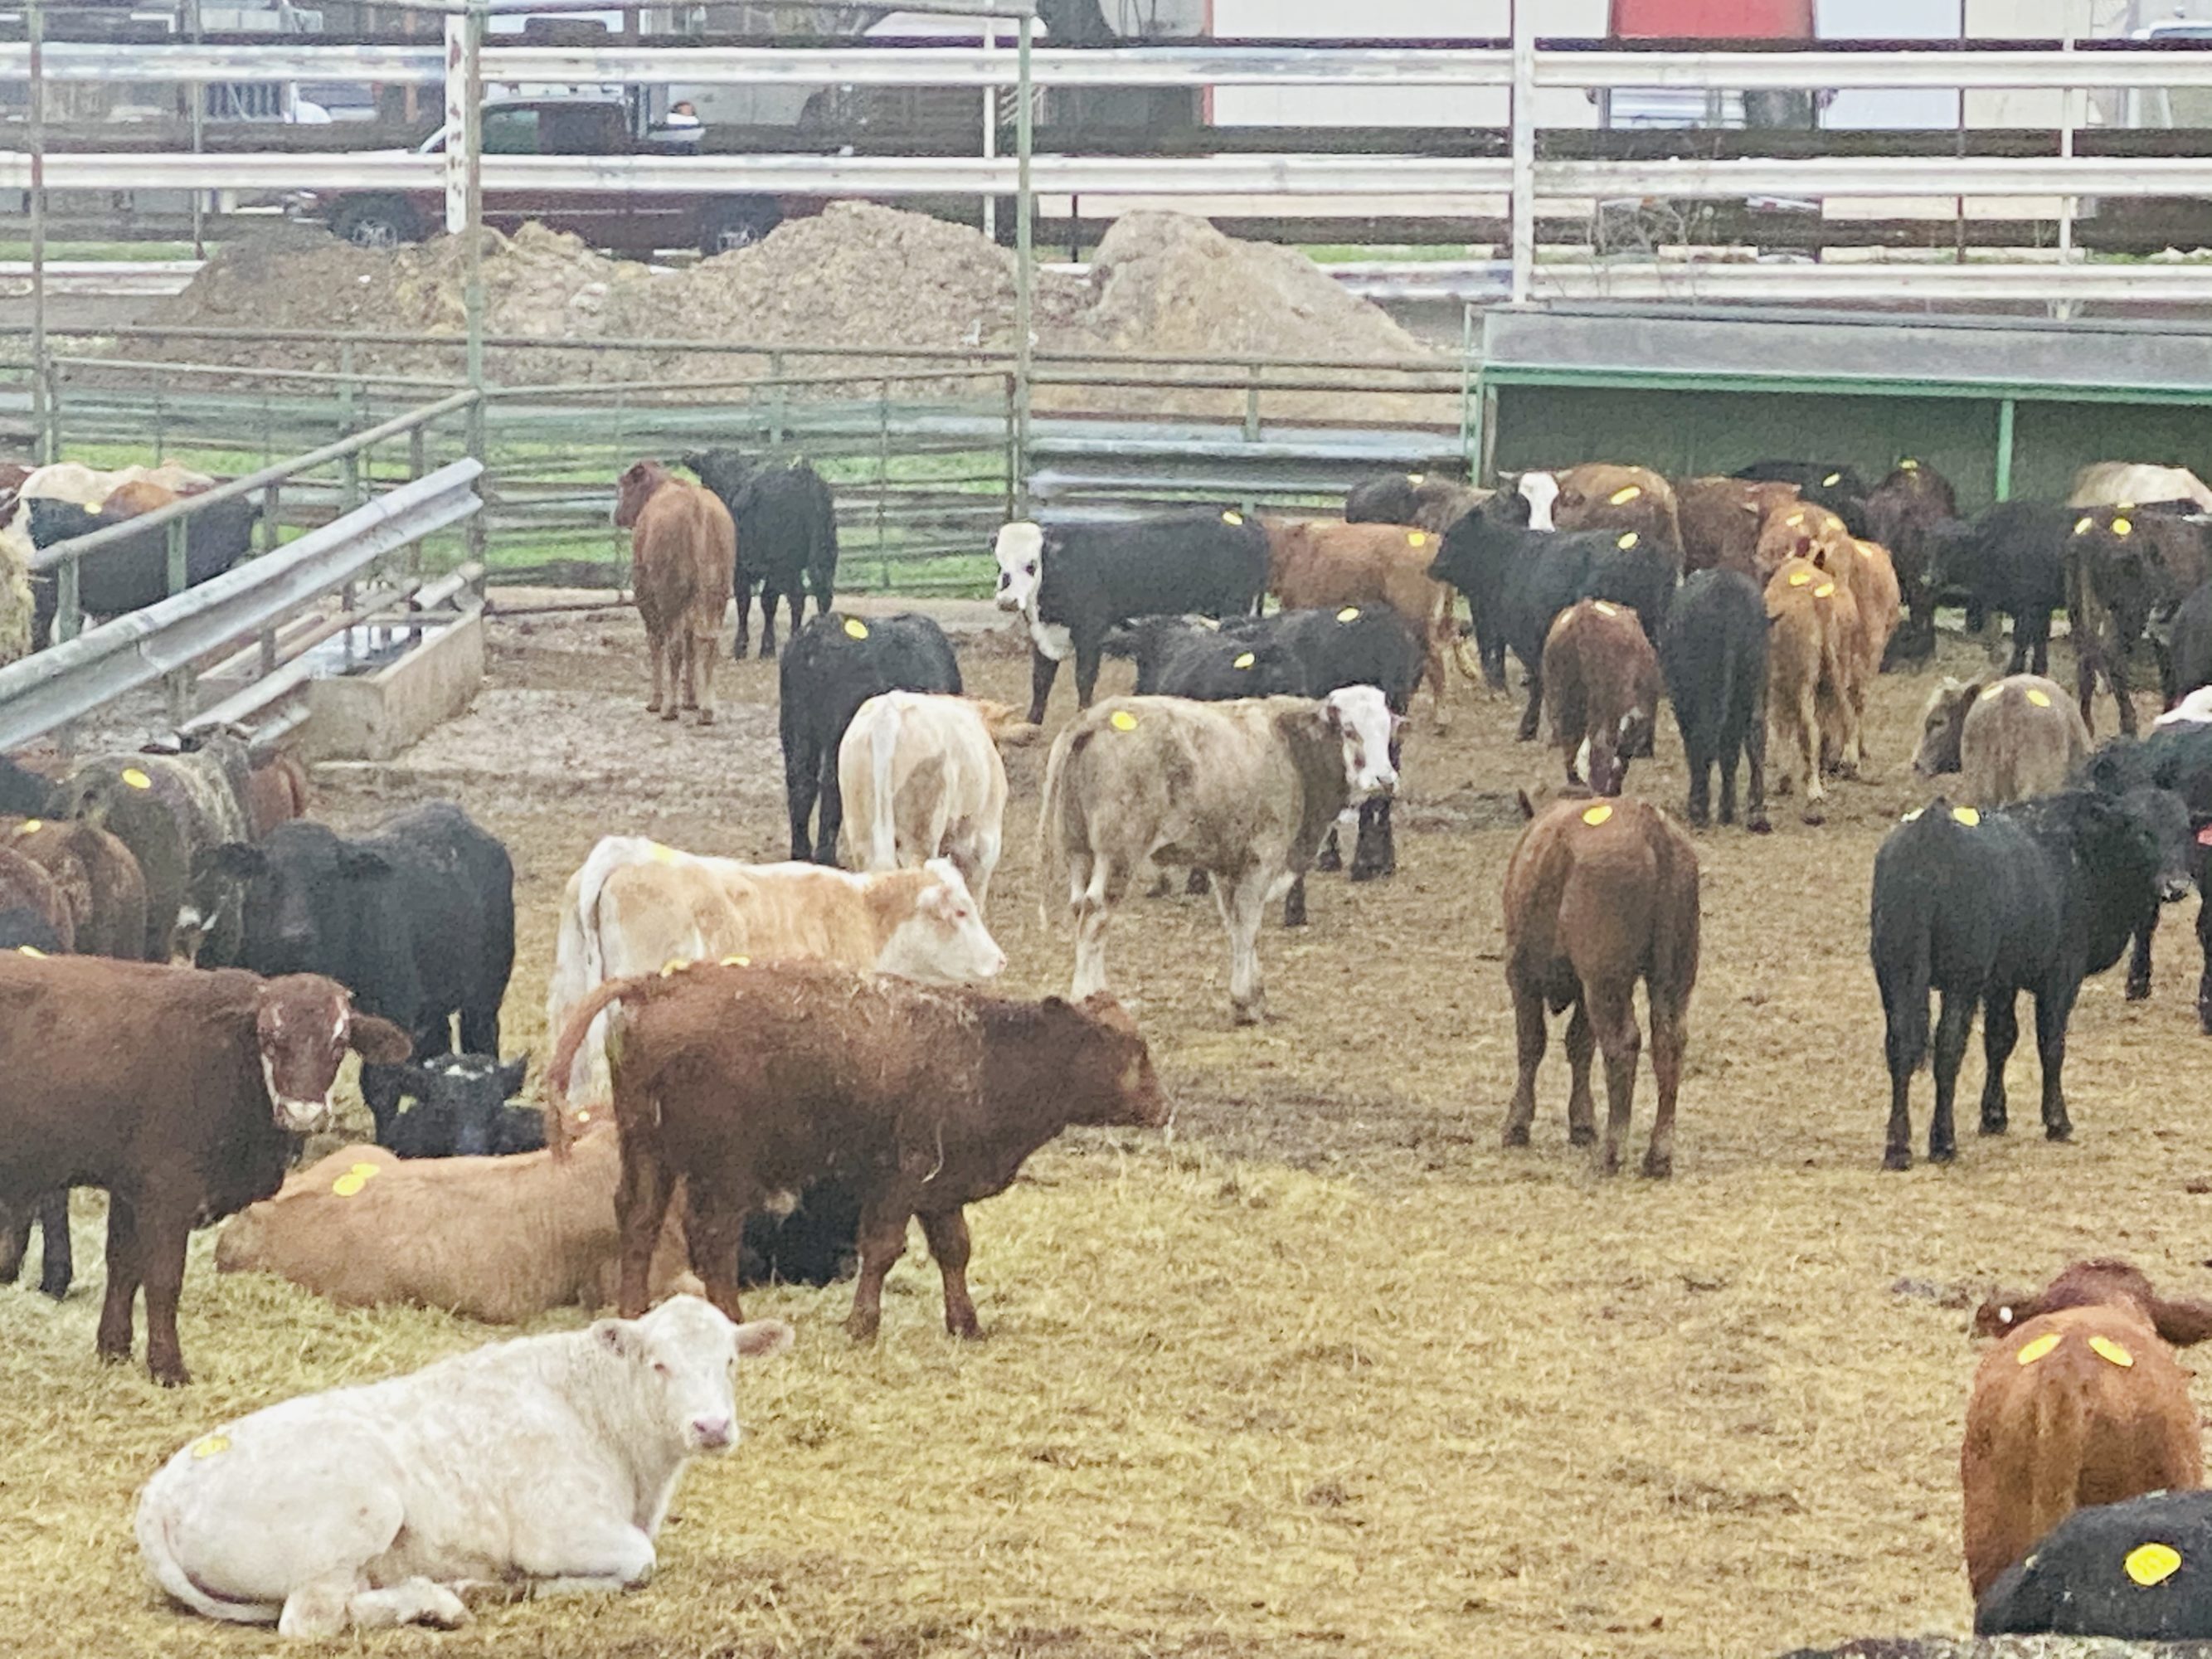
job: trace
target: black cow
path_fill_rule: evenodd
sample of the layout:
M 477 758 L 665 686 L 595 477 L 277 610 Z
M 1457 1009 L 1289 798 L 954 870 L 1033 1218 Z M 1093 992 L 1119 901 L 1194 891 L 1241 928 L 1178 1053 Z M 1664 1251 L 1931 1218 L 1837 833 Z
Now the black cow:
M 737 532 L 734 586 L 738 617 L 732 655 L 742 659 L 748 646 L 752 589 L 760 586 L 764 620 L 759 655 L 765 659 L 775 656 L 775 619 L 779 598 L 789 599 L 791 631 L 795 635 L 803 622 L 805 592 L 811 586 L 817 615 L 829 611 L 834 601 L 839 550 L 834 499 L 830 488 L 807 460 L 796 459 L 786 465 L 747 460 L 734 449 L 719 448 L 685 455 L 683 461 L 729 509 Z
M 739 1282 L 743 1286 L 781 1283 L 822 1286 L 851 1276 L 857 1268 L 857 1237 L 861 1209 L 854 1188 L 835 1176 L 811 1182 L 802 1190 L 793 1210 L 782 1215 L 757 1211 L 747 1216 L 739 1245 Z
M 1768 624 L 1761 591 L 1751 577 L 1733 570 L 1711 569 L 1692 574 L 1678 594 L 1661 642 L 1660 655 L 1690 775 L 1687 814 L 1690 823 L 1702 829 L 1711 822 L 1711 771 L 1719 769 L 1721 823 L 1735 822 L 1737 759 L 1741 753 L 1748 763 L 1745 828 L 1762 834 L 1771 828 L 1764 804 Z
M 2118 1638 L 2130 1643 L 2212 1640 L 2212 1491 L 2158 1492 L 2118 1503 L 2076 1508 L 1988 1588 L 1975 1612 L 1977 1636 L 2045 1633 Z
M 2191 721 L 2155 726 L 2140 740 L 2122 737 L 2102 744 L 2083 766 L 2081 781 L 2113 798 L 2126 798 L 2148 788 L 2168 791 L 2181 799 L 2201 836 L 2212 828 L 2212 726 Z M 2212 902 L 2200 906 L 2197 933 L 2204 961 L 2200 971 L 2197 1006 L 2201 1029 L 2212 1035 Z M 2130 997 L 2148 996 L 2150 988 L 2152 934 L 2158 915 L 2154 908 L 2139 919 L 2130 979 Z M 2200 894 L 2212 890 L 2212 848 L 2196 839 L 2191 848 L 2191 875 Z
M 1144 616 L 1192 614 L 1220 619 L 1252 614 L 1268 583 L 1268 538 L 1259 523 L 1232 509 L 1180 513 L 1127 522 L 1052 528 L 1022 520 L 1001 527 L 994 550 L 1000 568 L 997 603 L 1001 610 L 1024 614 L 1032 638 L 1032 724 L 1041 724 L 1060 661 L 1073 654 L 1079 706 L 1087 708 L 1092 700 L 1104 639 L 1115 625 Z
M 397 1068 L 403 1103 L 381 1139 L 386 1147 L 404 1158 L 507 1155 L 544 1148 L 544 1114 L 538 1107 L 513 1107 L 506 1103 L 521 1091 L 529 1061 L 526 1055 L 504 1065 L 495 1056 L 462 1054 L 438 1055 Z
M 168 596 L 167 526 L 158 525 L 81 561 L 79 598 L 82 610 L 89 616 L 109 618 L 143 608 Z M 186 585 L 192 587 L 227 571 L 250 551 L 259 503 L 242 498 L 214 503 L 189 515 L 186 533 Z M 94 513 L 74 502 L 35 497 L 26 504 L 30 538 L 40 550 L 140 516 Z M 39 649 L 49 644 L 58 599 L 55 574 L 50 571 L 33 577 L 33 638 Z
M 1938 799 L 1911 815 L 1887 836 L 1877 854 L 1871 898 L 1871 957 L 1885 1012 L 1892 1099 L 1884 1166 L 1895 1170 L 1910 1165 L 1909 1083 L 1929 1050 L 1928 994 L 1939 992 L 1942 1007 L 1934 1037 L 1936 1102 L 1929 1137 L 1929 1158 L 1946 1163 L 1956 1156 L 1952 1103 L 1976 1004 L 1984 1006 L 1986 1071 L 1980 1118 L 1983 1133 L 2002 1133 L 2008 1123 L 2003 1068 L 2018 1037 L 2015 1000 L 2023 990 L 2033 996 L 2042 1083 L 2041 1112 L 2048 1139 L 2063 1141 L 2072 1133 L 2061 1083 L 2067 1026 L 2082 979 L 2117 962 L 2145 910 L 2157 904 L 2173 840 L 2187 841 L 2187 815 L 2146 812 L 2142 805 L 2082 788 L 1984 813 Z
M 23 817 L 38 816 L 47 811 L 54 792 L 52 783 L 44 776 L 27 769 L 4 756 L 0 756 L 0 814 Z
M 2052 504 L 2014 501 L 1997 503 L 1968 521 L 1948 520 L 1931 526 L 1925 532 L 1929 556 L 1927 579 L 1936 592 L 1958 589 L 1965 599 L 1968 630 L 1979 632 L 1991 611 L 2012 617 L 2014 632 L 2008 672 L 2046 674 L 2051 617 L 2066 600 L 2067 543 L 2081 510 Z
M 40 1291 L 57 1301 L 65 1297 L 73 1279 L 73 1255 L 68 1224 L 68 1189 L 60 1188 L 44 1195 L 33 1205 L 12 1211 L 0 1208 L 0 1284 L 14 1284 L 18 1278 L 34 1223 L 42 1230 Z M 28 950 L 51 956 L 62 952 L 62 944 L 46 916 L 26 907 L 0 909 L 0 951 Z
M 2197 689 L 2212 684 L 2212 582 L 2206 582 L 2191 592 L 2167 620 L 2153 619 L 2153 640 L 2160 646 L 2160 665 L 2163 697 L 2168 708 Z
M 410 1034 L 417 1059 L 450 1053 L 497 1054 L 500 1012 L 514 955 L 514 872 L 507 849 L 451 801 L 426 802 L 392 817 L 359 840 L 347 840 L 322 824 L 300 821 L 281 824 L 257 845 L 234 841 L 215 850 L 211 860 L 246 885 L 241 964 L 267 976 L 312 972 L 336 980 L 353 993 L 356 1008 L 388 1020 Z M 399 1067 L 363 1063 L 361 1083 L 380 1143 L 388 1141 L 403 1085 Z M 451 1020 L 459 1014 L 460 1042 L 455 1047 Z
M 96 823 L 121 841 L 139 865 L 146 886 L 146 959 L 216 967 L 239 965 L 243 884 L 236 876 L 207 863 L 216 848 L 246 836 L 250 824 L 245 805 L 250 772 L 246 745 L 228 732 L 207 734 L 188 754 L 118 751 L 82 761 L 54 793 L 51 815 Z
M 1497 495 L 1463 516 L 1446 535 L 1428 574 L 1467 595 L 1486 677 L 1495 688 L 1505 685 L 1504 655 L 1509 647 L 1525 666 L 1528 699 L 1517 736 L 1525 742 L 1535 737 L 1542 701 L 1541 665 L 1545 640 L 1557 615 L 1580 599 L 1594 597 L 1635 608 L 1648 635 L 1659 637 L 1679 575 L 1674 556 L 1651 540 L 1617 531 L 1545 532 L 1527 528 L 1528 502 L 1516 494 Z
M 1769 459 L 1759 460 L 1736 470 L 1732 476 L 1745 480 L 1787 483 L 1797 486 L 1801 499 L 1837 514 L 1854 537 L 1868 537 L 1869 532 L 1866 507 L 1869 492 L 1863 477 L 1850 465 L 1837 462 Z
M 935 621 L 915 612 L 864 619 L 833 612 L 816 617 L 795 635 L 780 665 L 780 725 L 793 859 L 835 866 L 843 808 L 837 769 L 839 745 L 854 714 L 866 699 L 892 690 L 959 695 L 964 688 L 952 646 Z M 809 836 L 817 798 L 820 806 L 819 828 Z
M 1893 635 L 1883 665 L 1927 659 L 1936 650 L 1935 592 L 1928 579 L 1929 529 L 1957 515 L 1955 489 L 1942 474 L 1916 459 L 1905 459 L 1865 497 L 1865 537 L 1888 550 L 1909 615 L 1906 623 Z

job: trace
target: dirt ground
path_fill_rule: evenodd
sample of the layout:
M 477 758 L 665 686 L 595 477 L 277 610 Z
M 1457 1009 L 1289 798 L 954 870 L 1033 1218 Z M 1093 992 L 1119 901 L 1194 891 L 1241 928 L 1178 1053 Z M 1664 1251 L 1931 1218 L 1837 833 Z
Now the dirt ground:
M 648 1589 L 625 1598 L 502 1607 L 460 1635 L 369 1638 L 376 1653 L 587 1655 L 1771 1655 L 1869 1636 L 1964 1635 L 1972 1615 L 1959 1556 L 1957 1462 L 1974 1297 L 2089 1254 L 2124 1254 L 2174 1291 L 2212 1292 L 2212 1130 L 2193 1115 L 2212 1085 L 2212 1043 L 2196 1031 L 2194 899 L 2168 913 L 2153 999 L 2127 1005 L 2116 972 L 2086 987 L 2072 1028 L 2070 1146 L 2034 1133 L 2032 1044 L 2014 1060 L 2014 1133 L 1966 1139 L 1954 1167 L 1879 1170 L 1887 1092 L 1865 921 L 1871 858 L 1887 827 L 1928 795 L 1906 765 L 1925 678 L 1885 678 L 1874 697 L 1872 781 L 1840 786 L 1826 827 L 1703 835 L 1705 951 L 1672 1182 L 1600 1178 L 1565 1139 L 1565 1057 L 1547 1060 L 1533 1149 L 1497 1145 L 1514 1066 L 1497 895 L 1515 830 L 1509 792 L 1557 775 L 1553 757 L 1510 740 L 1515 709 L 1458 682 L 1456 726 L 1439 738 L 1416 702 L 1396 878 L 1368 887 L 1316 877 L 1310 928 L 1261 939 L 1273 1021 L 1241 1030 L 1228 1019 L 1225 941 L 1206 899 L 1138 902 L 1115 924 L 1111 968 L 1179 1104 L 1172 1133 L 1072 1134 L 972 1216 L 983 1344 L 953 1343 L 920 1243 L 895 1273 L 880 1344 L 855 1351 L 838 1329 L 848 1288 L 759 1293 L 748 1306 L 796 1322 L 797 1350 L 739 1378 L 745 1443 L 686 1477 Z M 15 1652 L 261 1653 L 274 1639 L 195 1622 L 163 1606 L 137 1573 L 131 1496 L 174 1447 L 225 1418 L 301 1391 L 390 1375 L 492 1334 L 440 1314 L 343 1312 L 271 1283 L 217 1279 L 198 1242 L 182 1329 L 196 1384 L 176 1394 L 94 1363 L 97 1197 L 80 1199 L 80 1288 L 59 1310 L 26 1290 L 0 1291 L 0 1618 Z M 507 1048 L 544 1053 L 542 1008 L 561 884 L 601 833 L 641 830 L 698 851 L 775 858 L 786 849 L 769 665 L 723 670 L 724 721 L 708 731 L 650 722 L 633 617 L 501 622 L 478 705 L 396 764 L 320 779 L 324 812 L 349 826 L 434 793 L 458 797 L 514 848 L 523 950 L 507 1006 Z M 991 915 L 1019 994 L 1064 988 L 1073 944 L 1038 915 L 1036 750 L 1015 755 L 1008 848 Z M 1004 633 L 963 641 L 971 690 L 1018 702 L 1028 668 Z M 1680 803 L 1680 746 L 1670 724 L 1631 791 Z

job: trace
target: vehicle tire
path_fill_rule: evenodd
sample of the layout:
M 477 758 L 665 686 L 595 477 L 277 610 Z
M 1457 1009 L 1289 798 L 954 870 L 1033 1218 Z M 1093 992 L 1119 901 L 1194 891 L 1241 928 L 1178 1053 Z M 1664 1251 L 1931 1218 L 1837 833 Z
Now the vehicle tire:
M 388 197 L 363 197 L 344 202 L 332 216 L 329 224 L 333 234 L 356 246 L 374 249 L 386 249 L 421 240 L 422 229 L 416 211 L 403 200 Z
M 700 245 L 702 254 L 709 257 L 750 246 L 763 239 L 781 222 L 781 210 L 772 199 L 763 198 L 739 198 L 712 204 L 703 215 Z

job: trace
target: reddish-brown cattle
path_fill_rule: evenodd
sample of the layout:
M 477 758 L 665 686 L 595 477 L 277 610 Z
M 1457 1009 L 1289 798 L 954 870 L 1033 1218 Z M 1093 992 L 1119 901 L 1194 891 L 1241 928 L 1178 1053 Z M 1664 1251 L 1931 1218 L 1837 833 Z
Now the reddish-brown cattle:
M 963 1338 L 981 1334 L 964 1279 L 970 1243 L 963 1206 L 1006 1189 L 1028 1156 L 1071 1124 L 1158 1126 L 1168 1113 L 1143 1037 L 1110 995 L 1023 1003 L 809 962 L 753 966 L 697 966 L 668 975 L 607 982 L 575 1008 L 549 1065 L 548 1142 L 559 1153 L 568 1143 L 561 1083 L 599 1010 L 620 1001 L 625 1022 L 614 1079 L 614 1114 L 622 1139 L 623 1310 L 644 1311 L 648 1261 L 676 1182 L 685 1183 L 690 1260 L 716 1306 L 735 1317 L 739 1242 L 747 1212 L 781 1191 L 798 1191 L 834 1170 L 859 1199 L 860 1276 L 848 1329 L 857 1340 L 876 1335 L 884 1276 L 904 1249 L 909 1218 L 918 1218 L 943 1279 L 947 1328 Z
M 732 594 L 736 545 L 734 525 L 727 508 L 709 489 L 676 479 L 657 461 L 635 463 L 619 479 L 614 524 L 633 529 L 633 587 L 647 638 L 653 688 L 647 708 L 674 721 L 682 708 L 696 709 L 700 725 L 714 722 L 712 684 L 717 635 Z
M 1638 978 L 1646 985 L 1659 1104 L 1643 1172 L 1655 1177 L 1670 1174 L 1676 1099 L 1686 1036 L 1686 1012 L 1698 963 L 1699 866 L 1689 837 L 1656 806 L 1627 797 L 1610 801 L 1559 800 L 1533 818 L 1512 851 L 1503 890 L 1508 977 L 1517 1022 L 1519 1077 L 1502 1139 L 1507 1146 L 1527 1146 L 1535 1104 L 1534 1079 L 1547 1043 L 1547 1012 L 1574 1010 L 1565 1038 L 1572 1079 L 1568 1109 L 1571 1144 L 1589 1145 L 1595 1137 L 1589 1072 L 1594 1048 L 1604 1054 L 1609 1100 L 1602 1167 L 1615 1171 L 1630 1122 L 1640 1039 L 1632 998 Z
M 0 937 L 0 948 L 21 945 L 35 935 L 60 952 L 76 949 L 75 920 L 68 900 L 48 872 L 38 863 L 7 845 L 0 842 L 0 930 L 15 930 L 16 938 Z M 29 932 L 21 932 L 27 922 Z
M 1636 532 L 1640 539 L 1658 544 L 1680 564 L 1684 546 L 1677 501 L 1672 486 L 1659 473 L 1638 466 L 1593 462 L 1556 471 L 1559 492 L 1553 511 L 1554 526 L 1560 531 L 1608 529 Z
M 1583 599 L 1559 614 L 1549 631 L 1544 650 L 1543 698 L 1553 744 L 1563 751 L 1568 783 L 1579 785 L 1578 753 L 1586 748 L 1589 789 L 1601 796 L 1617 795 L 1622 791 L 1630 757 L 1648 752 L 1663 686 L 1657 657 L 1633 609 L 1601 600 Z
M 2168 1350 L 2212 1338 L 2212 1303 L 2160 1298 L 2142 1273 L 2123 1261 L 2073 1263 L 2039 1294 L 1988 1301 L 1977 1311 L 1976 1331 L 2005 1338 L 1980 1362 L 1968 1406 L 1961 1458 L 1966 1565 L 1975 1600 L 2076 1507 L 2108 1504 L 2161 1490 L 2188 1490 L 2202 1486 L 2200 1425 L 2189 1394 L 2189 1376 Z
M 1269 519 L 1265 525 L 1270 548 L 1269 588 L 1285 610 L 1379 605 L 1395 611 L 1425 647 L 1425 675 L 1433 696 L 1436 728 L 1448 728 L 1447 667 L 1456 638 L 1450 588 L 1427 574 L 1441 544 L 1439 536 L 1425 529 L 1322 520 Z
M 174 1324 L 190 1231 L 277 1190 L 296 1135 L 321 1123 L 343 1056 L 350 1048 L 375 1063 L 398 1064 L 411 1049 L 406 1034 L 383 1020 L 355 1012 L 342 986 L 313 975 L 266 980 L 240 970 L 206 970 L 76 957 L 40 959 L 0 952 L 0 1054 L 6 1056 L 8 1087 L 0 1091 L 0 1209 L 15 1210 L 60 1186 L 92 1186 L 109 1192 L 106 1292 L 96 1340 L 102 1358 L 127 1360 L 132 1346 L 134 1304 L 142 1282 L 146 1289 L 149 1371 L 165 1386 L 188 1381 Z
M 1804 795 L 1804 822 L 1820 823 L 1826 795 L 1821 762 L 1832 738 L 1835 753 L 1856 752 L 1856 708 L 1850 694 L 1853 662 L 1848 648 L 1856 636 L 1855 604 L 1846 588 L 1810 561 L 1792 558 L 1778 568 L 1765 589 L 1770 628 L 1768 715 L 1779 750 L 1769 750 L 1775 761 L 1774 793 L 1789 793 L 1794 775 Z M 1851 611 L 1850 627 L 1844 627 L 1845 611 Z
M 95 823 L 82 819 L 52 820 L 0 817 L 0 843 L 40 866 L 53 880 L 70 908 L 76 953 L 138 960 L 145 955 L 147 896 L 144 879 L 136 858 L 121 841 Z
M 1784 562 L 1793 558 L 1818 563 L 1823 551 L 1837 556 L 1850 550 L 1852 539 L 1842 520 L 1828 509 L 1802 502 L 1778 507 L 1769 513 L 1762 525 L 1751 574 L 1765 585 Z
M 309 805 L 309 783 L 306 769 L 300 761 L 289 753 L 277 753 L 253 769 L 247 776 L 245 805 L 250 837 L 258 841 L 279 825 L 307 817 Z
M 1703 476 L 1674 481 L 1686 573 L 1710 568 L 1732 568 L 1748 575 L 1755 574 L 1757 544 L 1766 518 L 1778 506 L 1796 506 L 1799 499 L 1795 484 L 1722 477 Z
M 1813 562 L 1849 593 L 1849 605 L 1839 605 L 1837 619 L 1844 676 L 1838 692 L 1849 701 L 1848 742 L 1843 731 L 1837 732 L 1837 747 L 1827 746 L 1829 733 L 1824 715 L 1823 765 L 1833 764 L 1844 776 L 1856 776 L 1863 761 L 1866 704 L 1898 623 L 1900 593 L 1893 566 L 1886 549 L 1870 541 L 1847 538 L 1840 544 L 1824 538 L 1816 543 Z
M 150 480 L 140 479 L 125 483 L 106 495 L 100 507 L 100 513 L 115 517 L 136 517 L 167 505 L 179 499 L 179 492 Z

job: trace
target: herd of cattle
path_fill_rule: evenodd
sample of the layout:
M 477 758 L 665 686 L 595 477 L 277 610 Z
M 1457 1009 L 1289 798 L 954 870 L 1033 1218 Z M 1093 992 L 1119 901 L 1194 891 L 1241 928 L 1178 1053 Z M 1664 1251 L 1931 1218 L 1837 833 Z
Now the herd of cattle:
M 127 1360 L 143 1285 L 153 1376 L 187 1381 L 175 1325 L 190 1231 L 218 1218 L 217 1269 L 270 1271 L 339 1303 L 432 1305 L 498 1323 L 573 1304 L 618 1309 L 587 1330 L 497 1345 L 388 1382 L 293 1401 L 219 1428 L 178 1452 L 142 1494 L 137 1536 L 154 1582 L 200 1613 L 307 1635 L 409 1622 L 455 1625 L 480 1595 L 638 1586 L 683 1462 L 735 1439 L 731 1362 L 784 1346 L 787 1326 L 738 1322 L 744 1285 L 857 1276 L 848 1330 L 874 1337 L 885 1277 L 918 1219 L 942 1279 L 947 1330 L 976 1336 L 965 1206 L 1006 1188 L 1029 1155 L 1071 1124 L 1159 1126 L 1169 1111 L 1146 1041 L 1107 985 L 1108 921 L 1139 885 L 1174 870 L 1212 892 L 1229 938 L 1235 1018 L 1264 1015 L 1257 939 L 1269 902 L 1301 924 L 1307 872 L 1348 863 L 1355 882 L 1392 874 L 1402 728 L 1424 684 L 1444 726 L 1454 665 L 1503 687 L 1508 653 L 1527 672 L 1524 739 L 1547 723 L 1570 787 L 1525 826 L 1502 893 L 1520 1070 L 1503 1138 L 1528 1144 L 1549 1017 L 1569 1011 L 1569 1139 L 1620 1166 L 1642 1046 L 1633 990 L 1645 985 L 1659 1104 L 1644 1170 L 1668 1176 L 1701 921 L 1698 851 L 1682 823 L 1624 788 L 1669 702 L 1690 763 L 1689 825 L 1735 822 L 1764 831 L 1770 725 L 1807 817 L 1869 761 L 1863 719 L 1875 675 L 1932 650 L 1938 600 L 2013 619 L 2011 672 L 1935 687 L 1915 767 L 1962 778 L 1886 839 L 1874 869 L 1871 949 L 1889 1029 L 1891 1168 L 1909 1162 L 1908 1081 L 1934 1046 L 1933 1158 L 1953 1156 L 1952 1094 L 1973 1012 L 1984 1015 L 1984 1131 L 2002 1131 L 2018 993 L 2034 996 L 2046 1133 L 2069 1133 L 2060 1080 L 2068 1016 L 2082 980 L 2134 947 L 2130 995 L 2146 994 L 2159 906 L 2209 875 L 2197 825 L 2212 818 L 2211 612 L 2204 486 L 2166 468 L 2091 468 L 2065 506 L 2006 505 L 1961 522 L 1948 483 L 1910 459 L 1869 489 L 1847 466 L 1784 462 L 1692 480 L 1614 465 L 1522 475 L 1498 493 L 1417 476 L 1373 480 L 1326 520 L 1209 508 L 1079 527 L 1009 524 L 997 538 L 1000 605 L 1025 620 L 1034 662 L 1028 714 L 965 696 L 957 652 L 931 618 L 836 611 L 832 503 L 816 474 L 715 453 L 686 459 L 700 485 L 641 461 L 617 482 L 659 715 L 713 720 L 713 668 L 729 600 L 763 590 L 763 655 L 789 601 L 778 690 L 792 862 L 750 865 L 624 835 L 602 837 L 564 888 L 550 988 L 544 1108 L 512 1105 L 526 1069 L 499 1041 L 515 948 L 514 872 L 505 848 L 450 801 L 416 805 L 353 837 L 310 819 L 306 774 L 219 732 L 173 752 L 118 751 L 40 771 L 0 761 L 0 1268 L 12 1280 L 41 1221 L 46 1292 L 69 1289 L 68 1189 L 109 1194 L 100 1356 Z M 1990 1309 L 1964 1462 L 1969 1576 L 1990 1628 L 2058 1628 L 2096 1616 L 2112 1552 L 2178 1634 L 2189 1559 L 2157 1539 L 2212 1541 L 2212 1506 L 2143 1495 L 2198 1484 L 2197 1421 L 2167 1345 L 2212 1335 L 2212 1309 L 2161 1301 L 2131 1268 L 2096 1262 Z M 978 990 L 1007 963 L 985 922 L 1010 788 L 1001 748 L 1037 740 L 1060 663 L 1073 657 L 1079 710 L 1049 745 L 1038 805 L 1046 882 L 1063 879 L 1077 942 L 1069 995 L 1014 1000 Z M 376 1138 L 293 1169 L 352 1052 Z M 2127 660 L 2148 639 L 2171 710 L 2136 739 Z M 2043 677 L 2051 616 L 2065 606 L 2081 667 L 2073 698 Z M 2092 749 L 2087 726 L 2100 683 L 2118 697 L 2122 738 Z M 1094 698 L 1102 659 L 1136 659 L 1133 695 Z M 21 483 L 33 541 L 49 511 L 35 476 Z M 1603 1057 L 1609 1119 L 1599 1135 L 1589 1073 Z

